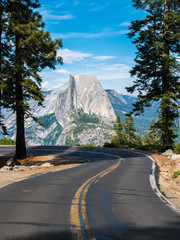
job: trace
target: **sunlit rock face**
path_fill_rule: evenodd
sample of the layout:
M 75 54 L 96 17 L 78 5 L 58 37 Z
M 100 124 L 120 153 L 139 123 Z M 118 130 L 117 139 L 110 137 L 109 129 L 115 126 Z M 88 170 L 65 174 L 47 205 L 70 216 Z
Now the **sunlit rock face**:
M 26 127 L 26 145 L 59 145 L 84 144 L 93 143 L 97 145 L 103 145 L 104 142 L 112 138 L 112 126 L 116 117 L 112 106 L 107 94 L 96 77 L 89 74 L 77 74 L 75 75 L 71 75 L 68 83 L 48 92 L 44 92 L 45 99 L 42 106 L 38 106 L 36 101 L 30 99 L 30 106 L 35 117 L 39 118 L 45 124 L 45 128 L 36 123 L 31 119 L 26 119 L 25 123 Z M 10 110 L 4 109 L 3 113 L 5 117 L 5 122 L 9 131 L 9 137 L 15 139 L 16 135 L 15 115 Z
M 68 122 L 69 118 L 69 114 L 70 110 L 75 111 L 73 110 L 81 109 L 88 114 L 95 114 L 105 119 L 110 122 L 114 122 L 116 117 L 112 106 L 106 92 L 105 91 L 96 77 L 92 75 L 83 73 L 81 74 L 71 75 L 69 81 L 67 90 L 65 92 L 61 92 L 58 96 L 55 111 L 57 119 L 62 126 Z

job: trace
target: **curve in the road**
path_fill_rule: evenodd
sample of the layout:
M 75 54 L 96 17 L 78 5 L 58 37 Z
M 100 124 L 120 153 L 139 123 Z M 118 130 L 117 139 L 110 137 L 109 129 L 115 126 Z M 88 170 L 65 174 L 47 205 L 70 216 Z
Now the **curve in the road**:
M 88 231 L 92 230 L 94 237 L 98 240 L 112 239 L 145 240 L 169 240 L 174 233 L 174 239 L 179 240 L 180 233 L 179 224 L 179 214 L 178 216 L 156 197 L 158 188 L 153 186 L 152 183 L 155 179 L 155 162 L 148 156 L 138 152 L 127 151 L 119 150 L 97 149 L 97 152 L 85 150 L 85 148 L 69 148 L 65 149 L 57 148 L 55 152 L 67 156 L 82 157 L 91 159 L 90 162 L 80 167 L 62 172 L 62 174 L 56 173 L 51 173 L 29 179 L 0 190 L 0 212 L 3 217 L 0 223 L 0 240 L 34 240 L 45 239 L 52 240 L 61 239 L 65 240 L 70 239 L 71 234 L 70 229 L 74 231 L 81 232 L 77 239 L 89 239 Z M 75 212 L 77 219 L 69 221 L 69 217 L 70 209 Z M 118 169 L 116 165 L 120 156 L 124 157 L 127 161 L 122 161 Z M 149 175 L 151 180 L 151 187 L 149 183 Z M 89 219 L 90 224 L 88 223 L 87 214 Z M 53 148 L 49 148 L 52 153 Z M 151 159 L 152 164 L 147 158 Z
M 111 172 L 115 169 L 120 165 L 121 159 L 119 159 L 117 163 L 116 163 L 111 166 L 93 177 L 89 179 L 79 188 L 74 197 L 72 203 L 71 211 L 70 216 L 70 221 L 72 226 L 72 234 L 74 239 L 81 239 L 85 240 L 92 239 L 92 236 L 90 231 L 90 225 L 87 217 L 86 206 L 86 198 L 88 190 L 92 184 L 97 182 L 106 175 Z
M 146 154 L 138 152 L 134 152 L 144 156 L 148 157 L 152 162 L 152 171 L 149 177 L 149 179 L 152 189 L 161 200 L 166 203 L 168 207 L 169 207 L 174 211 L 179 214 L 180 214 L 180 208 L 179 208 L 170 201 L 162 194 L 157 186 L 156 181 L 155 175 L 156 167 L 156 160 L 152 157 Z

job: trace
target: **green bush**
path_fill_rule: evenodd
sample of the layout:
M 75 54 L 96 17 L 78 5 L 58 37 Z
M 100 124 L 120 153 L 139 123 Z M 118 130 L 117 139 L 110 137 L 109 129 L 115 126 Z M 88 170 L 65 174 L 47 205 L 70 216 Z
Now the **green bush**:
M 176 154 L 180 154 L 180 142 L 178 143 L 177 143 L 175 148 L 174 151 Z
M 93 143 L 87 143 L 89 144 L 83 144 L 79 146 L 88 147 L 98 147 Z
M 5 138 L 1 139 L 0 140 L 0 145 L 15 145 L 15 144 L 14 140 Z
M 180 170 L 179 170 L 175 172 L 174 172 L 172 176 L 174 178 L 178 178 L 176 177 L 180 176 Z

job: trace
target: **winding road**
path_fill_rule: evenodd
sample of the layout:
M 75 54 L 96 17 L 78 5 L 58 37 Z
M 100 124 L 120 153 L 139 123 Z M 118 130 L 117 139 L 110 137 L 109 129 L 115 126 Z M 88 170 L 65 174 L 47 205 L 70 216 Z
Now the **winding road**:
M 0 240 L 64 240 L 68 239 L 87 240 L 91 239 L 102 240 L 122 240 L 180 240 L 180 215 L 178 211 L 170 208 L 167 203 L 157 196 L 158 194 L 157 189 L 153 187 L 152 181 L 153 163 L 151 159 L 144 155 L 135 152 L 116 149 L 85 148 L 79 147 L 59 147 L 28 147 L 28 154 L 35 154 L 39 155 L 54 154 L 67 157 L 82 158 L 88 162 L 77 167 L 61 171 L 52 172 L 38 175 L 14 183 L 0 189 Z M 0 147 L 0 155 L 13 153 L 14 147 Z

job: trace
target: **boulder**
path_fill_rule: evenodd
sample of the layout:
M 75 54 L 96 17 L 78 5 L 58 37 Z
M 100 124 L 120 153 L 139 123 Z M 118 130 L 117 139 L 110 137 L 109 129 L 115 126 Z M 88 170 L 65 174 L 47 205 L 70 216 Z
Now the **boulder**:
M 173 154 L 173 150 L 171 149 L 166 150 L 164 153 L 161 154 L 164 156 L 172 156 Z
M 10 166 L 21 165 L 15 157 L 11 157 L 7 160 L 6 165 L 6 166 Z
M 19 165 L 15 165 L 13 168 L 13 170 L 18 171 L 23 171 L 24 170 L 24 166 Z
M 13 170 L 13 166 L 5 166 L 1 168 L 0 171 L 9 171 Z
M 46 167 L 55 166 L 53 164 L 49 163 L 45 163 L 40 166 L 42 167 Z
M 180 154 L 173 154 L 171 157 L 173 160 L 180 159 Z

